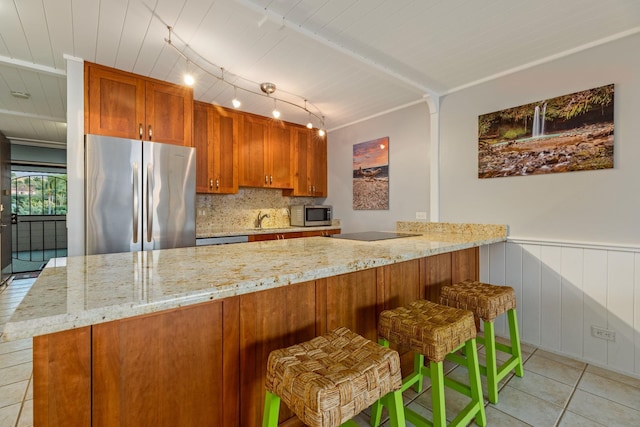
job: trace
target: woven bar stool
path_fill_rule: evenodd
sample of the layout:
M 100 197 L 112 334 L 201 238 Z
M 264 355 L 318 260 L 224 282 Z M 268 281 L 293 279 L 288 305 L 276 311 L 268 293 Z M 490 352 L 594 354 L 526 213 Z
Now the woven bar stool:
M 402 402 L 400 361 L 398 353 L 368 340 L 344 327 L 340 327 L 324 335 L 303 343 L 271 352 L 268 359 L 263 427 L 277 427 L 280 401 L 284 402 L 298 417 L 305 424 L 312 427 L 332 427 L 342 425 L 358 426 L 350 419 L 380 399 L 390 408 L 391 425 L 395 427 L 405 427 L 405 422 Z
M 418 300 L 404 307 L 384 311 L 380 314 L 378 330 L 381 345 L 389 346 L 389 342 L 395 343 L 402 349 L 414 351 L 414 372 L 403 379 L 402 392 L 415 384 L 417 391 L 421 391 L 423 377 L 428 376 L 431 380 L 433 422 L 430 422 L 410 409 L 405 407 L 405 418 L 416 426 L 432 426 L 442 427 L 446 425 L 446 415 L 444 385 L 471 397 L 471 401 L 451 422 L 450 426 L 465 426 L 474 418 L 478 426 L 485 426 L 486 422 L 478 362 L 475 324 L 473 314 L 469 311 L 448 307 L 424 300 Z M 446 355 L 461 348 L 465 349 L 466 358 L 461 358 L 460 363 L 468 368 L 470 385 L 468 386 L 449 378 L 444 378 L 443 363 Z M 371 426 L 379 426 L 381 417 L 381 404 L 377 403 L 372 407 Z M 425 366 L 424 361 L 425 356 L 429 361 L 429 366 Z
M 492 285 L 475 281 L 468 280 L 457 284 L 443 287 L 440 300 L 441 304 L 472 311 L 476 317 L 483 321 L 484 337 L 478 336 L 478 342 L 485 345 L 486 361 L 486 366 L 480 365 L 480 372 L 487 377 L 488 393 L 488 400 L 494 404 L 498 402 L 498 382 L 513 370 L 517 376 L 522 377 L 524 373 L 516 312 L 516 302 L 515 293 L 512 287 Z M 495 342 L 494 318 L 507 312 L 510 338 L 510 345 Z M 497 349 L 510 355 L 509 360 L 499 365 L 496 356 Z M 450 359 L 456 359 L 454 354 Z

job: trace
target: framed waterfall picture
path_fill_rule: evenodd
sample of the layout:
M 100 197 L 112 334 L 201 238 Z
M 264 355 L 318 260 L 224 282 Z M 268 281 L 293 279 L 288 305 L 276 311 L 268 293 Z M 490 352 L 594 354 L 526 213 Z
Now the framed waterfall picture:
M 604 86 L 540 101 L 478 116 L 478 178 L 484 178 L 530 175 L 613 168 L 614 152 L 614 84 Z
M 353 210 L 389 210 L 389 137 L 384 137 L 373 140 L 356 144 L 353 147 Z

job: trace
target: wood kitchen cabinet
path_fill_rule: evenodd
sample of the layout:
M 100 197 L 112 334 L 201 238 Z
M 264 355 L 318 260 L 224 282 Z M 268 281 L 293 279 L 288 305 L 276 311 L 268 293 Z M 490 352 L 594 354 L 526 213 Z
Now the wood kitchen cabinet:
M 194 145 L 196 149 L 196 193 L 207 193 L 232 194 L 238 192 L 238 145 L 239 121 L 237 113 L 219 106 L 196 101 L 194 105 Z
M 339 229 L 332 229 L 328 230 L 314 230 L 304 231 L 288 232 L 276 233 L 256 234 L 248 236 L 250 242 L 258 241 L 277 240 L 281 240 L 295 238 L 307 237 L 328 236 L 334 234 L 339 234 L 341 230 Z
M 140 139 L 186 146 L 192 146 L 193 111 L 193 92 L 191 88 L 172 84 L 96 64 L 85 62 L 85 133 L 133 139 Z
M 292 132 L 293 146 L 293 189 L 284 193 L 287 195 L 294 196 L 302 196 L 323 197 L 327 197 L 327 153 L 326 138 L 318 135 L 316 130 L 311 130 L 305 127 L 299 126 L 294 126 Z
M 239 163 L 239 186 L 289 189 L 292 188 L 291 169 L 292 152 L 293 146 L 291 139 L 291 128 L 280 121 L 274 121 L 267 118 L 246 113 L 242 115 L 240 134 Z
M 240 404 L 239 399 L 239 298 L 235 297 L 158 313 L 94 325 L 92 333 L 92 426 L 151 426 L 155 425 L 180 426 L 238 426 Z

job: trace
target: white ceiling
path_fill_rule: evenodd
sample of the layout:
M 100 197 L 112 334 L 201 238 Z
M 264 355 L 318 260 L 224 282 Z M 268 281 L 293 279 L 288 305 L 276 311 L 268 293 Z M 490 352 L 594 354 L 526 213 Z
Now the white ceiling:
M 197 65 L 220 77 L 219 67 L 225 67 L 225 81 L 257 92 L 259 82 L 273 82 L 279 87 L 274 96 L 303 105 L 308 98 L 310 110 L 326 117 L 326 128 L 332 129 L 423 99 L 425 95 L 443 95 L 503 74 L 603 42 L 640 32 L 640 0 L 159 0 L 0 0 L 0 129 L 7 137 L 62 142 L 66 140 L 66 79 L 64 54 L 158 79 L 179 83 L 187 62 L 165 43 L 169 25 L 173 27 L 172 43 Z M 196 68 L 195 99 L 230 106 L 234 88 Z M 274 101 L 239 91 L 243 110 L 269 116 Z M 280 102 L 284 120 L 306 124 L 309 114 Z M 28 100 L 11 97 L 11 90 L 32 94 Z

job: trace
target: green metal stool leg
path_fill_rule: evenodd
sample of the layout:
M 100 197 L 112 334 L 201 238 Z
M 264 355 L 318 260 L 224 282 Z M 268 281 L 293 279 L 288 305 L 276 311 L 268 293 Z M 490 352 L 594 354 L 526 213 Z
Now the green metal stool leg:
M 496 348 L 495 337 L 494 322 L 485 321 L 483 322 L 484 328 L 484 338 L 486 361 L 486 372 L 488 391 L 488 397 L 489 401 L 495 404 L 498 402 L 498 386 L 497 371 Z
M 413 373 L 420 373 L 424 364 L 424 355 L 418 353 L 414 353 L 414 364 Z M 423 390 L 424 376 L 420 375 L 414 386 L 414 390 L 418 393 L 421 393 Z
M 429 367 L 431 381 L 432 401 L 433 425 L 435 427 L 446 427 L 446 413 L 445 404 L 444 385 L 443 362 L 436 362 L 430 361 L 430 369 Z
M 390 423 L 391 427 L 406 427 L 402 395 L 401 389 L 388 394 L 384 399 L 387 401 L 387 406 L 389 410 L 390 419 Z
M 523 377 L 524 373 L 520 340 L 519 336 L 519 332 L 517 320 L 516 309 L 512 309 L 507 312 L 509 326 L 512 354 L 518 359 L 518 363 L 515 367 L 515 374 L 519 377 Z
M 264 409 L 263 420 L 263 427 L 277 427 L 278 423 L 278 419 L 280 402 L 280 397 L 267 391 L 266 390 L 265 397 Z
M 478 402 L 478 412 L 475 417 L 476 423 L 481 427 L 485 427 L 487 423 L 482 390 L 481 386 L 480 371 L 478 363 L 477 347 L 475 338 L 465 342 L 465 350 L 468 361 L 467 367 L 469 374 L 470 389 L 472 402 Z

